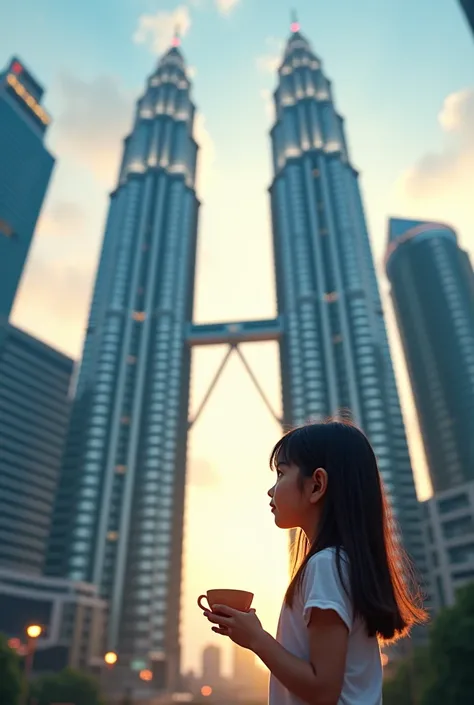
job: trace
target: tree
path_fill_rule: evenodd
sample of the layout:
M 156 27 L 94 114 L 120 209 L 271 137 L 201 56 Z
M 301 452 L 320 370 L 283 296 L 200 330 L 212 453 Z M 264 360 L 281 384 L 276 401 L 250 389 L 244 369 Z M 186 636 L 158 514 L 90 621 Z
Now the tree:
M 8 645 L 6 637 L 0 633 L 0 703 L 8 703 L 8 705 L 16 705 L 19 703 L 22 687 L 22 680 L 19 657 Z
M 384 705 L 418 705 L 424 693 L 430 674 L 429 650 L 425 647 L 420 647 L 413 650 L 412 654 L 398 664 L 394 676 L 386 681 L 384 685 L 383 701 Z
M 394 676 L 384 684 L 384 705 L 472 705 L 474 689 L 474 618 L 474 583 L 460 591 L 455 605 L 440 612 L 431 627 L 428 647 L 415 650 L 413 655 L 399 664 Z
M 474 583 L 460 591 L 455 605 L 442 611 L 437 618 L 432 628 L 430 639 L 429 653 L 430 665 L 430 678 L 420 705 L 472 705 L 474 688 Z
M 32 690 L 32 694 L 36 701 L 37 705 L 51 705 L 51 703 L 70 703 L 73 705 L 105 705 L 101 696 L 99 684 L 95 678 L 69 668 L 57 674 L 45 676 L 38 679 L 34 684 Z

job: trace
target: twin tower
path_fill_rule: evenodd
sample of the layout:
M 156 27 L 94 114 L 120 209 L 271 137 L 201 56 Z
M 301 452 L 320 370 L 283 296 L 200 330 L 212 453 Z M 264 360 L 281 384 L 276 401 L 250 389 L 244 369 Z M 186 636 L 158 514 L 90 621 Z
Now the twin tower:
M 48 561 L 48 573 L 97 584 L 109 605 L 107 647 L 119 653 L 120 663 L 152 668 L 164 685 L 176 683 L 180 661 L 179 616 L 191 350 L 193 345 L 227 343 L 236 350 L 241 342 L 275 339 L 280 347 L 283 427 L 348 410 L 371 440 L 408 551 L 422 565 L 424 553 L 414 481 L 356 170 L 351 163 L 342 119 L 332 100 L 331 85 L 310 45 L 294 23 L 281 63 L 275 95 L 276 120 L 271 132 L 274 176 L 270 191 L 279 317 L 273 320 L 203 325 L 192 324 L 199 202 L 194 189 L 199 150 L 193 135 L 195 111 L 183 56 L 175 45 L 162 57 L 136 106 L 133 130 L 125 140 L 118 184 L 112 193 L 55 511 Z

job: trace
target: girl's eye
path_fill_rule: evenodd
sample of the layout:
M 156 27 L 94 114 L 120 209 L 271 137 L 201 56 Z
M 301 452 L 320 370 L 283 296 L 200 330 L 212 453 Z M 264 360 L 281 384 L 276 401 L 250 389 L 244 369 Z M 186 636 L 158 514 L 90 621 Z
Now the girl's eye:
M 277 470 L 276 473 L 278 479 L 284 474 L 279 470 Z

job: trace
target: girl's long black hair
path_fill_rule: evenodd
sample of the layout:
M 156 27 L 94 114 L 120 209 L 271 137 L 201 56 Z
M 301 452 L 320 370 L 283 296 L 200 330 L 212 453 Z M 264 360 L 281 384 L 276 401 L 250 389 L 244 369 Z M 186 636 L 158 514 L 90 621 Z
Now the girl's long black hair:
M 284 600 L 291 608 L 296 591 L 300 589 L 306 564 L 313 555 L 332 546 L 336 549 L 338 573 L 345 589 L 350 591 L 355 617 L 364 618 L 369 636 L 376 636 L 383 642 L 393 641 L 405 635 L 413 625 L 427 621 L 427 613 L 423 610 L 412 564 L 402 547 L 384 490 L 373 449 L 364 434 L 349 422 L 330 421 L 323 423 L 314 423 L 294 429 L 281 438 L 272 451 L 270 465 L 275 470 L 279 463 L 293 464 L 299 468 L 302 489 L 304 478 L 310 478 L 317 468 L 326 469 L 328 480 L 317 536 L 310 545 L 300 529 L 294 553 L 293 574 Z M 341 548 L 347 557 L 350 586 L 345 586 L 341 567 Z

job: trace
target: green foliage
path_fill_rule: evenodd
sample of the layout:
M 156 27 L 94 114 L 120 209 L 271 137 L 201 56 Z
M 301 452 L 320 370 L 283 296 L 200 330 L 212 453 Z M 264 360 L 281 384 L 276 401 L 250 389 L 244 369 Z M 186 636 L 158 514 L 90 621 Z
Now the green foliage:
M 431 628 L 428 648 L 416 650 L 413 656 L 400 663 L 394 676 L 384 684 L 384 705 L 474 705 L 474 583 L 461 590 L 455 605 L 440 612 Z
M 8 645 L 6 637 L 0 633 L 0 703 L 4 703 L 10 705 L 15 705 L 19 704 L 22 687 L 22 678 L 19 658 L 15 652 Z
M 435 622 L 431 633 L 429 653 L 431 665 L 430 681 L 421 700 L 421 705 L 472 705 L 474 696 L 474 583 L 461 590 L 456 603 L 453 607 L 443 610 L 439 615 Z
M 51 703 L 70 703 L 73 705 L 105 705 L 101 696 L 99 684 L 94 678 L 72 669 L 66 669 L 58 674 L 43 676 L 36 681 L 32 689 L 32 694 L 36 701 L 37 705 L 51 705 Z

